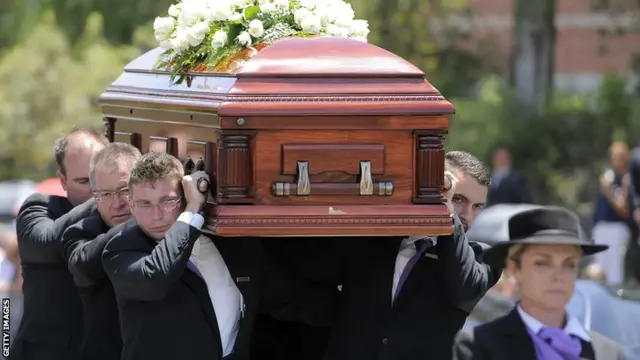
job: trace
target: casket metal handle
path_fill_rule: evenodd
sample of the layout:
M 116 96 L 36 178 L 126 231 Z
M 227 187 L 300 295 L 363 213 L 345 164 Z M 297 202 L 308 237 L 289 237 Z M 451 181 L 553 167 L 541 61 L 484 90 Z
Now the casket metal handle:
M 394 189 L 393 183 L 388 181 L 374 182 L 371 173 L 371 161 L 360 161 L 360 179 L 359 183 L 311 183 L 309 173 L 309 165 L 308 161 L 297 161 L 297 183 L 284 183 L 282 182 L 274 183 L 272 187 L 272 193 L 276 196 L 307 196 L 312 194 L 312 188 L 314 189 L 313 195 L 351 195 L 370 196 L 374 195 L 383 196 L 392 196 Z

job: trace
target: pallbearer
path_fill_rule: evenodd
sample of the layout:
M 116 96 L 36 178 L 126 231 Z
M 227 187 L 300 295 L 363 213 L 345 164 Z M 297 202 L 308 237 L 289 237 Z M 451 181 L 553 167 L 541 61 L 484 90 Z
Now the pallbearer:
M 618 344 L 592 331 L 588 331 L 577 319 L 566 312 L 565 307 L 573 295 L 581 258 L 607 249 L 607 245 L 598 245 L 584 238 L 577 216 L 566 209 L 528 205 L 500 205 L 488 209 L 481 213 L 468 233 L 469 239 L 477 241 L 500 241 L 484 253 L 484 261 L 490 264 L 506 265 L 506 269 L 519 285 L 520 301 L 508 315 L 474 329 L 472 333 L 462 332 L 458 334 L 454 347 L 454 359 L 459 360 L 481 359 L 486 360 L 576 360 L 580 359 L 599 360 L 613 360 L 623 358 Z

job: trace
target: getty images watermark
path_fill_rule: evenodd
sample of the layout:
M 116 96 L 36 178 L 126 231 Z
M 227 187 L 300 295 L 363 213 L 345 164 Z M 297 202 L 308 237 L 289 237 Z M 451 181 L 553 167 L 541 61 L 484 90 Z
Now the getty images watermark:
M 2 301 L 2 354 L 5 358 L 9 356 L 10 352 L 10 298 L 3 298 Z

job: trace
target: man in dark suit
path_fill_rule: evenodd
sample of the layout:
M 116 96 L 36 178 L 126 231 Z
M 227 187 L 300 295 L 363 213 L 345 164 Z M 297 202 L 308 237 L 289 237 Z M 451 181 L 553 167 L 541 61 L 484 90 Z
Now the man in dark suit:
M 102 252 L 109 238 L 122 230 L 125 222 L 129 219 L 131 214 L 128 200 L 128 177 L 133 164 L 142 156 L 138 149 L 128 144 L 115 142 L 108 145 L 91 158 L 89 177 L 93 195 L 96 201 L 99 213 L 84 219 L 68 228 L 63 235 L 64 254 L 68 262 L 68 267 L 78 288 L 83 307 L 84 331 L 80 352 L 83 360 L 120 360 L 122 343 L 117 305 L 113 288 L 102 267 L 101 258 Z M 133 221 L 128 226 L 134 226 Z
M 490 267 L 476 260 L 476 250 L 466 239 L 463 224 L 453 212 L 454 208 L 464 214 L 466 225 L 470 226 L 481 207 L 486 191 L 489 181 L 487 168 L 477 159 L 466 152 L 453 152 L 446 155 L 445 167 L 453 185 L 447 193 L 448 205 L 452 213 L 455 233 L 451 236 L 366 239 L 340 239 L 347 246 L 340 250 L 345 259 L 338 262 L 345 265 L 338 275 L 342 281 L 341 306 L 329 346 L 325 355 L 326 360 L 399 360 L 450 359 L 454 335 L 463 325 L 469 313 L 486 292 L 499 278 L 502 269 Z
M 94 200 L 83 203 L 90 198 L 89 181 L 89 162 L 92 155 L 104 147 L 108 142 L 105 137 L 94 131 L 82 129 L 74 129 L 57 141 L 55 148 L 55 158 L 59 168 L 58 176 L 67 194 L 67 198 L 37 194 L 31 196 L 23 203 L 17 218 L 18 243 L 23 273 L 24 312 L 18 332 L 11 349 L 11 358 L 18 360 L 47 360 L 51 359 L 70 360 L 77 359 L 82 329 L 82 315 L 80 301 L 62 254 L 61 238 L 67 227 L 96 212 Z
M 506 204 L 533 203 L 533 199 L 527 187 L 526 181 L 517 172 L 513 171 L 512 166 L 511 155 L 507 149 L 502 148 L 495 151 L 493 157 L 493 171 L 491 181 L 491 185 L 489 189 L 488 201 L 489 205 Z
M 201 213 L 206 200 L 204 195 L 198 191 L 198 181 L 208 178 L 201 170 L 185 177 L 181 163 L 171 155 L 153 152 L 144 155 L 132 169 L 129 179 L 130 202 L 137 225 L 123 230 L 109 240 L 103 253 L 103 266 L 114 287 L 118 303 L 123 341 L 122 360 L 150 359 L 159 360 L 189 359 L 194 360 L 249 359 L 254 315 L 259 310 L 267 312 L 289 301 L 292 292 L 287 281 L 281 281 L 274 268 L 269 265 L 258 238 L 225 238 L 205 236 L 200 230 L 205 223 Z

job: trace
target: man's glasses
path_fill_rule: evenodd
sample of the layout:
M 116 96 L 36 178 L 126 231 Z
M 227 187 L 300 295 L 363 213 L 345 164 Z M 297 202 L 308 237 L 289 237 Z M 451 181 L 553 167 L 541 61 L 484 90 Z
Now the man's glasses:
M 115 199 L 124 199 L 128 198 L 130 194 L 129 190 L 127 187 L 114 191 L 93 191 L 92 193 L 97 202 L 103 202 L 112 201 Z
M 153 204 L 148 202 L 132 202 L 132 207 L 136 210 L 141 213 L 152 213 L 156 207 L 160 212 L 167 213 L 172 211 L 176 209 L 181 203 L 182 197 L 178 198 L 172 199 L 162 201 L 157 204 Z

